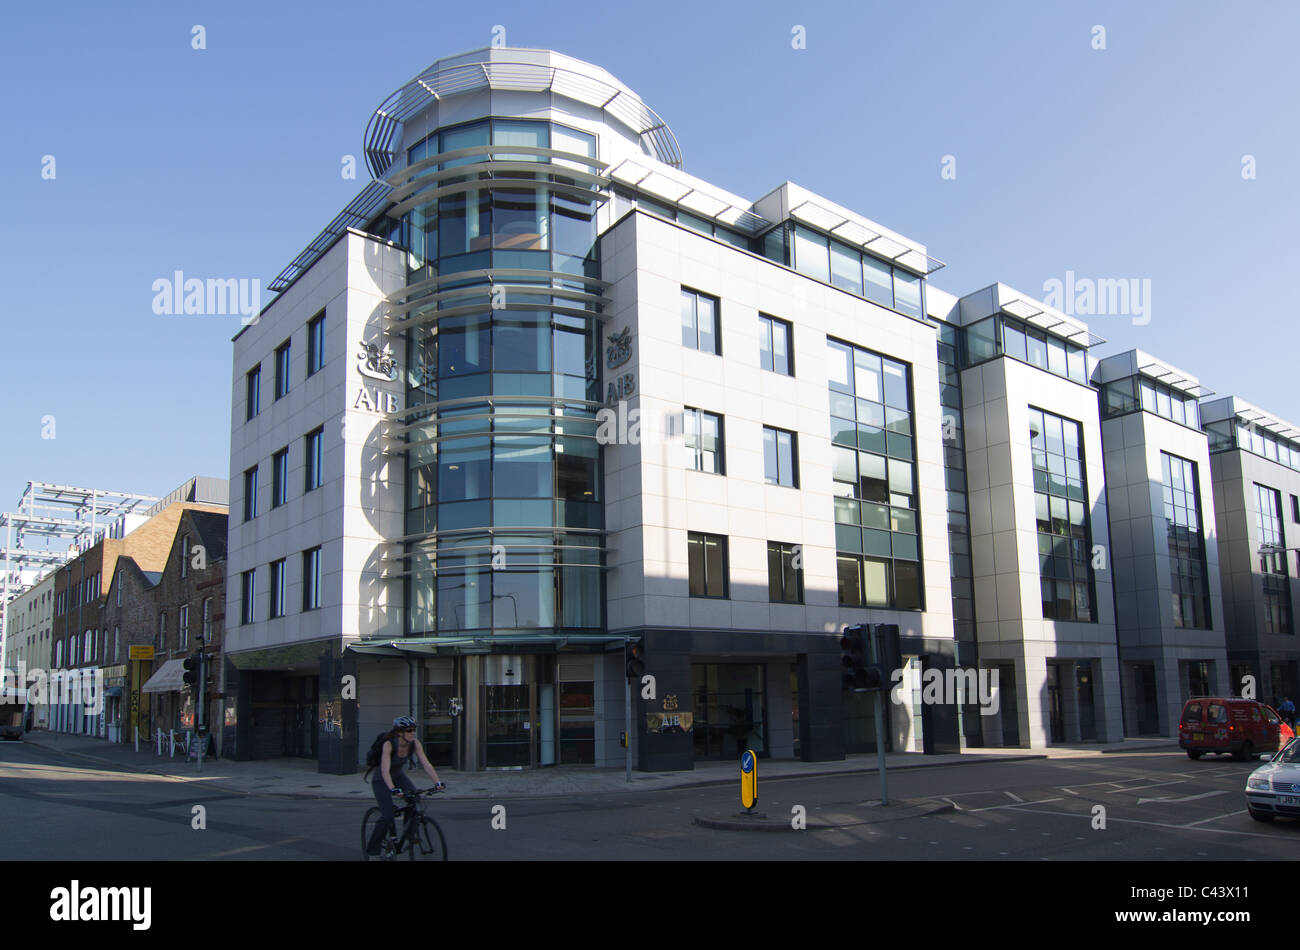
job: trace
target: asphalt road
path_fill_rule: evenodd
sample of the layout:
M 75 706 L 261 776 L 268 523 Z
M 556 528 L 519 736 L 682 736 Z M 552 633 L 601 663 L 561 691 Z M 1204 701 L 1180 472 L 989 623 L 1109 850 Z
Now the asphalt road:
M 693 813 L 728 815 L 739 809 L 738 788 L 712 787 L 499 802 L 435 800 L 430 810 L 443 827 L 452 860 L 711 860 L 890 859 L 1104 861 L 1291 860 L 1300 841 L 1300 822 L 1258 823 L 1246 814 L 1242 787 L 1254 764 L 1215 758 L 1192 762 L 1179 753 L 1157 753 L 962 765 L 897 771 L 889 777 L 894 800 L 946 799 L 955 809 L 944 814 L 879 821 L 880 810 L 860 804 L 879 795 L 875 775 L 770 780 L 761 784 L 759 808 L 772 817 L 802 806 L 811 820 L 823 815 L 874 820 L 836 829 L 764 833 L 707 830 L 691 823 Z M 0 860 L 358 860 L 362 808 L 358 802 L 242 795 L 204 787 L 203 780 L 179 781 L 120 771 L 25 744 L 0 743 Z M 198 805 L 206 827 L 194 828 Z

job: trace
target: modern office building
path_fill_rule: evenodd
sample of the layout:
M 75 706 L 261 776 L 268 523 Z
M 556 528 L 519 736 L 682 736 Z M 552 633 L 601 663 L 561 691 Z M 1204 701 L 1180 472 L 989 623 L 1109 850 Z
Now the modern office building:
M 1000 282 L 958 299 L 930 288 L 928 300 L 931 318 L 961 332 L 945 334 L 962 342 L 962 371 L 947 380 L 958 379 L 961 392 L 945 398 L 945 406 L 960 401 L 962 425 L 948 425 L 950 449 L 964 448 L 964 473 L 969 519 L 960 518 L 961 499 L 948 499 L 954 549 L 961 550 L 960 535 L 968 531 L 978 666 L 999 670 L 1000 713 L 980 716 L 984 744 L 1038 748 L 1050 743 L 1115 740 L 1122 737 L 1111 564 L 1097 554 L 1109 547 L 1101 430 L 1096 393 L 1089 383 L 1088 348 L 1102 342 L 1084 323 Z M 973 665 L 972 644 L 964 644 L 962 664 Z M 950 486 L 956 464 L 949 456 Z
M 1225 695 L 1229 689 L 1223 600 L 1220 583 L 1220 548 L 1208 440 L 1201 428 L 1197 401 L 1210 392 L 1190 375 L 1137 349 L 1100 359 L 1092 377 L 1099 388 L 1105 472 L 1126 736 L 1176 736 L 1183 703 L 1192 696 Z
M 311 756 L 324 771 L 351 771 L 393 715 L 416 714 L 435 763 L 466 769 L 623 764 L 625 730 L 638 769 L 677 769 L 753 747 L 760 755 L 821 760 L 875 747 L 871 703 L 843 687 L 838 636 L 848 623 L 897 624 L 906 663 L 885 723 L 890 748 L 926 750 L 1117 740 L 1128 733 L 1167 733 L 1183 695 L 1224 685 L 1233 606 L 1217 592 L 1218 481 L 1196 420 L 1196 381 L 1136 351 L 1096 365 L 1098 338 L 1084 323 L 1000 282 L 959 298 L 928 285 L 939 264 L 919 243 L 787 181 L 753 201 L 686 174 L 673 132 L 636 94 L 600 68 L 551 51 L 491 48 L 438 61 L 380 103 L 365 131 L 365 159 L 374 179 L 271 284 L 278 296 L 233 340 L 230 537 L 224 678 L 226 745 L 238 757 Z M 998 711 L 967 701 L 960 718 L 926 700 L 927 673 L 955 668 L 998 673 Z M 624 648 L 639 643 L 649 679 L 628 690 Z
M 415 710 L 436 761 L 468 769 L 624 762 L 626 642 L 641 642 L 655 690 L 633 691 L 632 751 L 641 769 L 679 768 L 747 746 L 776 757 L 833 758 L 875 744 L 868 702 L 842 690 L 838 634 L 848 622 L 897 622 L 909 656 L 907 700 L 889 711 L 894 747 L 957 747 L 956 722 L 934 721 L 927 739 L 918 691 L 921 670 L 955 662 L 936 333 L 924 314 L 925 276 L 939 266 L 919 244 L 787 182 L 754 202 L 684 174 L 673 133 L 634 93 L 600 68 L 546 50 L 488 49 L 437 62 L 382 103 L 367 128 L 366 159 L 376 180 L 271 285 L 280 295 L 234 340 L 231 476 L 237 496 L 230 531 L 226 695 L 239 755 L 314 755 L 324 770 L 349 770 L 391 716 Z M 316 734 L 287 743 L 284 725 L 252 710 L 287 698 L 318 711 Z
M 1271 704 L 1288 695 L 1295 701 L 1300 691 L 1295 615 L 1300 567 L 1300 429 L 1232 395 L 1200 403 L 1200 424 L 1207 434 L 1219 552 L 1231 690 L 1239 694 L 1252 676 L 1256 697 Z

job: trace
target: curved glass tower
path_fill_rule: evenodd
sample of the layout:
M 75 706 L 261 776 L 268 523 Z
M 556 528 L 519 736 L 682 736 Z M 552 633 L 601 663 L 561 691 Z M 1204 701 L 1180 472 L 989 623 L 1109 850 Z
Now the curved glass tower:
M 645 154 L 679 167 L 676 141 L 659 117 L 602 69 L 546 50 L 488 49 L 438 62 L 397 91 L 376 111 L 366 132 L 366 159 L 374 176 L 392 188 L 388 217 L 401 225 L 397 241 L 407 250 L 407 284 L 389 299 L 387 331 L 404 345 L 407 398 L 403 424 L 389 433 L 404 437 L 407 463 L 404 632 L 408 637 L 458 635 L 554 638 L 562 633 L 594 633 L 604 625 L 602 476 L 596 414 L 602 404 L 599 353 L 604 298 L 597 244 L 612 184 L 605 171 L 622 159 Z

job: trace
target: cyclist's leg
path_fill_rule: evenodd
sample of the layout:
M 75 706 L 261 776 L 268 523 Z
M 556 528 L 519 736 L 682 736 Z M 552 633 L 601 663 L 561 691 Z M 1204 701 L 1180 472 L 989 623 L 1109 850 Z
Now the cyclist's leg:
M 380 820 L 375 823 L 367 849 L 370 856 L 379 855 L 381 843 L 386 833 L 394 833 L 394 821 L 395 807 L 392 793 L 388 789 L 382 780 L 372 782 L 372 789 L 381 812 Z
M 418 791 L 418 790 L 412 779 L 403 771 L 396 777 L 395 784 L 403 790 L 404 795 L 411 795 Z M 405 826 L 400 832 L 394 831 L 395 835 L 405 833 Z M 403 803 L 399 801 L 398 808 Z M 407 801 L 411 800 L 408 797 Z

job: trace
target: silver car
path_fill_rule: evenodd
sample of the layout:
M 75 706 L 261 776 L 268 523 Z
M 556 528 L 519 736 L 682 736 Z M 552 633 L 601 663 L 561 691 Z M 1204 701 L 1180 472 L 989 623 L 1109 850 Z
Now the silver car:
M 1269 823 L 1277 816 L 1300 818 L 1300 738 L 1294 738 L 1267 763 L 1253 771 L 1248 778 L 1245 791 L 1247 805 L 1252 819 Z

